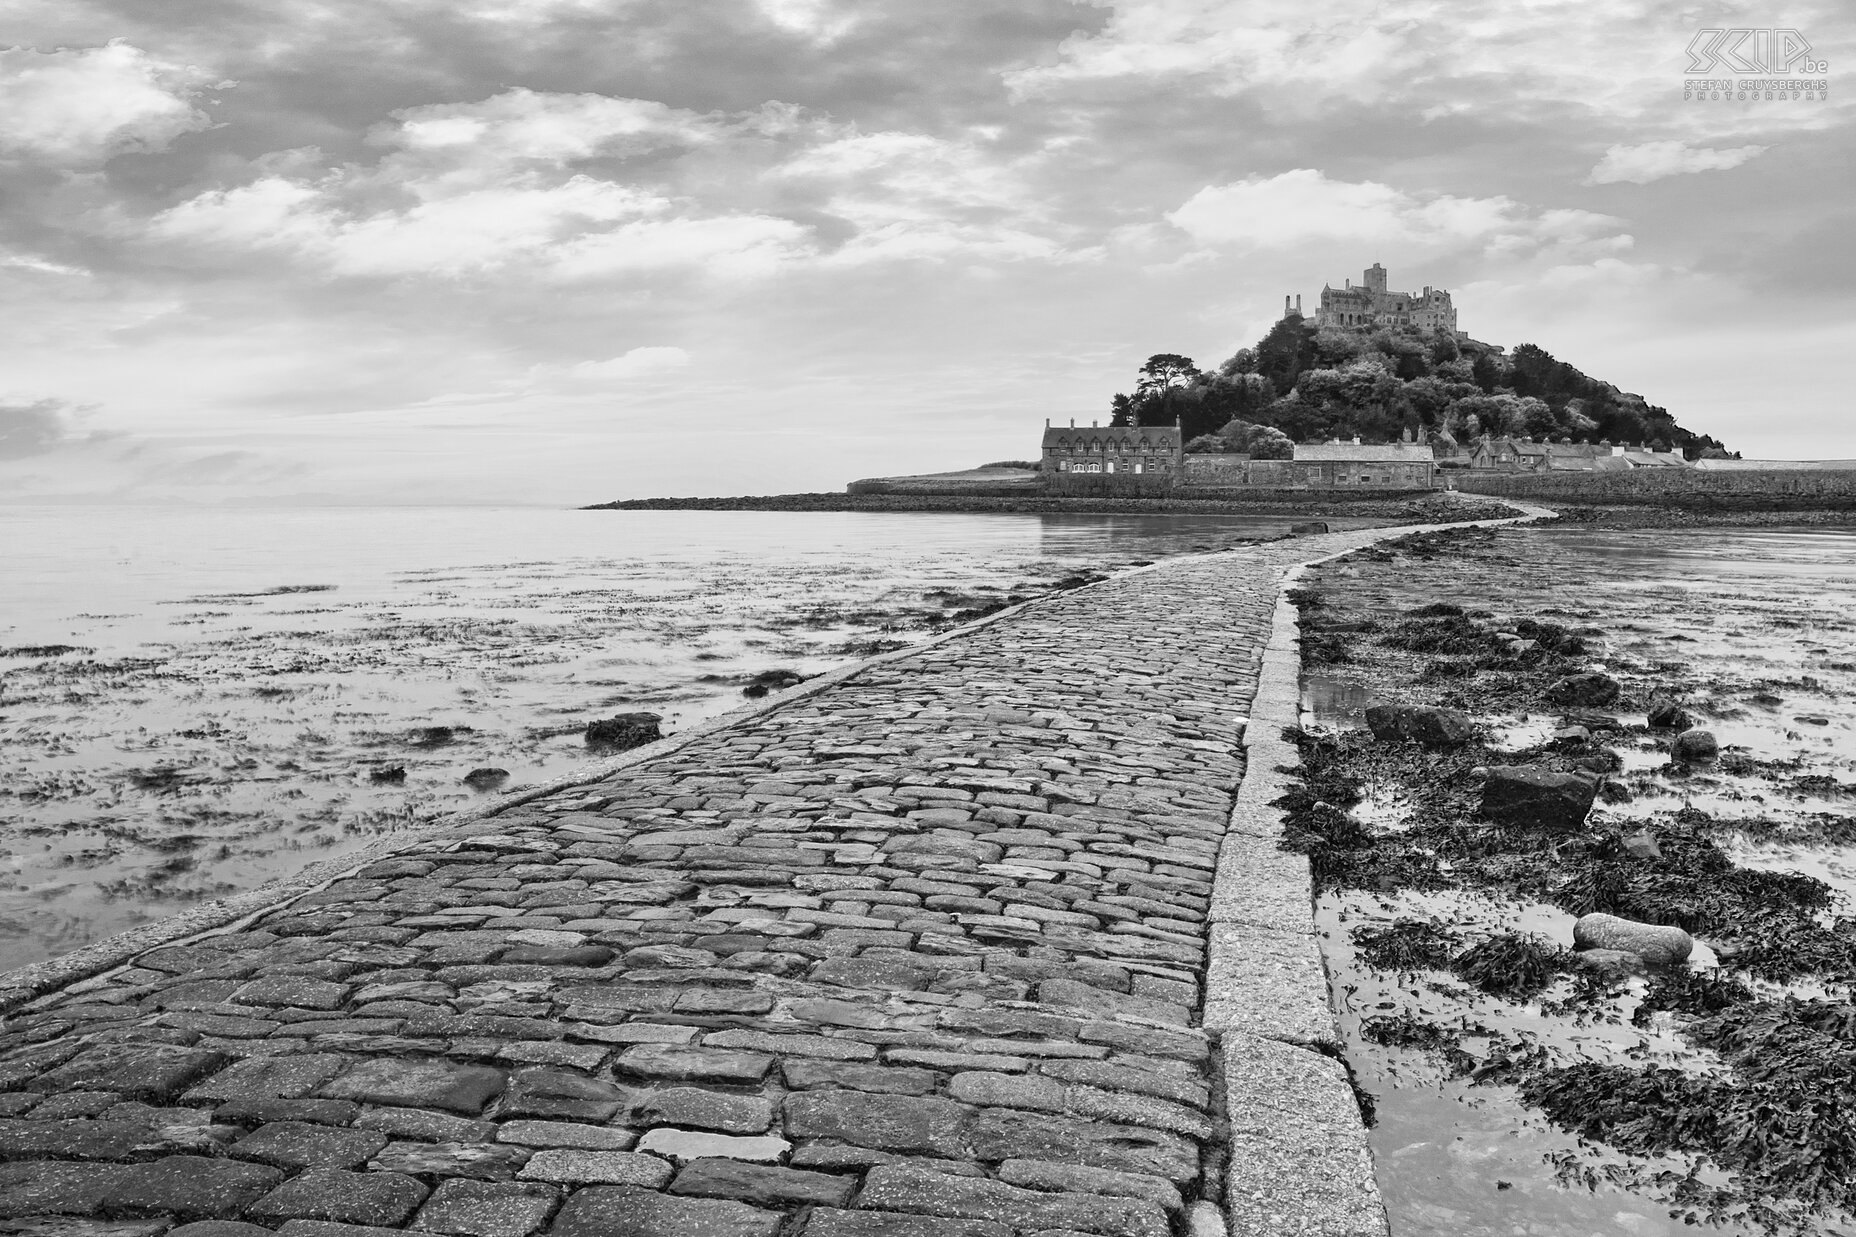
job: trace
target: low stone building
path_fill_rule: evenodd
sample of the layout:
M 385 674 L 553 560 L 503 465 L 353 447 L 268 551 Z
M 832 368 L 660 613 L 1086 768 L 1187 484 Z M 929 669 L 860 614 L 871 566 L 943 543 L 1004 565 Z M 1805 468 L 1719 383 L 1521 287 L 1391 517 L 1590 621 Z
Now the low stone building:
M 1041 448 L 1043 471 L 1046 477 L 1080 474 L 1135 476 L 1156 476 L 1178 480 L 1184 473 L 1184 444 L 1179 425 L 1165 426 L 1102 427 L 1093 421 L 1088 427 L 1078 427 L 1073 419 L 1067 427 L 1055 427 L 1047 420 Z
M 1356 437 L 1353 441 L 1295 445 L 1292 472 L 1299 484 L 1314 488 L 1367 486 L 1396 489 L 1429 489 L 1435 487 L 1435 458 L 1430 444 L 1407 442 L 1380 444 L 1362 444 Z

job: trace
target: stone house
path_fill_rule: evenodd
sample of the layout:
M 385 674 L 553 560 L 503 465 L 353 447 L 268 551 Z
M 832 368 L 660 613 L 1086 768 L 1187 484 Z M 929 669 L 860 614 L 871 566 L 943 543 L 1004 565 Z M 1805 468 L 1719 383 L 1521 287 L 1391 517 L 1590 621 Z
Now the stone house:
M 1420 293 L 1388 291 L 1387 272 L 1378 262 L 1363 272 L 1364 282 L 1356 287 L 1349 279 L 1345 288 L 1338 290 L 1326 285 L 1322 289 L 1316 321 L 1318 326 L 1350 327 L 1369 326 L 1413 326 L 1425 333 L 1457 333 L 1457 318 L 1450 294 L 1444 289 L 1425 286 Z
M 1078 427 L 1073 419 L 1067 427 L 1053 427 L 1047 419 L 1041 447 L 1044 476 L 1051 477 L 1067 474 L 1152 475 L 1176 479 L 1184 473 L 1184 444 L 1179 425 L 1165 426 L 1103 427 L 1092 421 L 1088 427 Z
M 1430 444 L 1407 442 L 1380 444 L 1362 444 L 1357 438 L 1348 443 L 1297 444 L 1294 449 L 1293 473 L 1299 484 L 1311 487 L 1371 486 L 1380 488 L 1425 489 L 1435 488 L 1435 458 Z

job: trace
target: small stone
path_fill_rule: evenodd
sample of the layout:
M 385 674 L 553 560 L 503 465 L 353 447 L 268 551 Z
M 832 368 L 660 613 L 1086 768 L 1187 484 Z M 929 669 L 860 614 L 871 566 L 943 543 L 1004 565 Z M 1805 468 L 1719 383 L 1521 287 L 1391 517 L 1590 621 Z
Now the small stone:
M 1576 949 L 1602 949 L 1635 953 L 1652 966 L 1674 965 L 1686 961 L 1693 949 L 1693 938 L 1685 931 L 1676 927 L 1647 924 L 1600 912 L 1581 916 L 1574 924 L 1573 937 Z
M 762 1206 L 799 1206 L 809 1204 L 846 1205 L 855 1186 L 856 1178 L 748 1163 L 735 1159 L 702 1158 L 693 1161 L 683 1168 L 669 1188 L 672 1194 L 731 1199 Z
M 506 1117 L 531 1117 L 547 1119 L 568 1119 L 602 1123 L 612 1118 L 626 1103 L 627 1091 L 611 1082 L 588 1078 L 562 1070 L 535 1068 L 521 1071 L 512 1078 L 507 1092 L 498 1105 L 499 1115 Z
M 765 1053 L 663 1044 L 638 1044 L 624 1050 L 613 1064 L 616 1069 L 646 1078 L 657 1079 L 752 1084 L 760 1081 L 772 1065 L 773 1057 Z
M 1622 851 L 1633 858 L 1646 861 L 1660 860 L 1663 854 L 1654 836 L 1646 832 L 1637 832 L 1621 838 L 1619 844 Z
M 321 1096 L 384 1105 L 437 1108 L 474 1115 L 502 1090 L 505 1079 L 501 1072 L 490 1068 L 437 1060 L 398 1058 L 375 1058 L 361 1061 L 320 1089 Z
M 279 1121 L 261 1127 L 229 1147 L 228 1154 L 239 1159 L 255 1160 L 289 1169 L 316 1167 L 351 1168 L 364 1163 L 388 1143 L 386 1136 L 373 1131 L 336 1128 L 288 1121 Z
M 632 1109 L 634 1124 L 671 1125 L 740 1134 L 757 1134 L 766 1130 L 773 1121 L 773 1104 L 765 1097 L 722 1094 L 697 1088 L 682 1087 L 647 1093 L 638 1097 Z
M 525 1237 L 542 1226 L 558 1202 L 559 1192 L 548 1184 L 528 1182 L 494 1183 L 451 1178 L 440 1183 L 412 1222 L 415 1229 L 461 1237 Z
M 785 1131 L 790 1138 L 833 1138 L 857 1145 L 895 1152 L 925 1154 L 953 1158 L 965 1155 L 965 1129 L 972 1112 L 965 1106 L 944 1099 L 843 1090 L 790 1093 L 783 1102 Z
M 497 1126 L 489 1122 L 473 1121 L 450 1115 L 405 1108 L 378 1108 L 365 1111 L 353 1123 L 356 1128 L 375 1130 L 395 1138 L 415 1139 L 433 1142 L 477 1142 L 494 1138 Z
M 838 1087 L 869 1092 L 883 1092 L 908 1095 L 927 1095 L 935 1089 L 935 1074 L 928 1069 L 896 1068 L 860 1063 L 807 1060 L 790 1060 L 783 1063 L 782 1072 L 787 1086 L 793 1090 L 807 1090 L 828 1087 Z
M 1583 825 L 1596 797 L 1598 779 L 1580 774 L 1560 773 L 1531 766 L 1496 766 L 1488 769 L 1482 790 L 1481 809 L 1484 818 L 1499 825 L 1565 828 L 1577 828 Z
M 663 1127 L 658 1127 L 645 1133 L 637 1145 L 639 1151 L 653 1153 L 679 1163 L 709 1157 L 727 1158 L 756 1163 L 776 1163 L 791 1150 L 792 1144 L 783 1138 L 772 1136 L 745 1137 Z
M 355 1172 L 313 1167 L 272 1190 L 247 1208 L 246 1213 L 251 1219 L 281 1221 L 296 1218 L 383 1227 L 399 1225 L 412 1215 L 429 1193 L 426 1187 L 412 1177 L 382 1172 Z
M 161 1101 L 173 1096 L 195 1080 L 229 1062 L 230 1058 L 217 1052 L 160 1044 L 137 1043 L 100 1045 L 86 1049 L 61 1066 L 38 1077 L 30 1088 L 48 1094 L 77 1091 L 112 1092 L 124 1097 Z
M 947 1217 L 963 1217 L 1003 1221 L 1023 1231 L 1043 1229 L 1069 1229 L 1119 1237 L 1170 1237 L 1170 1224 L 1164 1208 L 1143 1199 L 1076 1193 L 1055 1193 L 1024 1189 L 996 1181 L 958 1177 L 895 1165 L 872 1168 L 858 1197 L 859 1207 Z
M 465 1177 L 488 1181 L 507 1181 L 515 1177 L 529 1160 L 530 1154 L 525 1148 L 488 1142 L 456 1143 L 397 1142 L 385 1147 L 367 1166 L 372 1170 L 426 1176 Z
M 1571 956 L 1575 963 L 1614 980 L 1622 980 L 1632 976 L 1644 974 L 1648 968 L 1643 958 L 1635 953 L 1614 949 L 1593 948 L 1575 952 Z
M 1671 753 L 1673 759 L 1686 762 L 1701 763 L 1715 759 L 1719 753 L 1719 741 L 1713 733 L 1705 729 L 1688 729 L 1677 735 L 1672 744 Z
M 1686 730 L 1694 726 L 1695 722 L 1694 716 L 1669 697 L 1660 694 L 1652 697 L 1648 707 L 1648 725 L 1654 728 L 1667 729 Z
M 1006 1225 L 980 1219 L 957 1219 L 868 1210 L 847 1211 L 821 1207 L 813 1211 L 805 1231 L 805 1237 L 1012 1237 L 1013 1230 Z
M 657 1157 L 637 1153 L 559 1149 L 538 1150 L 518 1175 L 523 1181 L 543 1181 L 578 1185 L 591 1184 L 635 1185 L 657 1190 L 670 1180 L 673 1170 L 671 1164 Z
M 516 1120 L 503 1123 L 495 1135 L 499 1142 L 540 1148 L 568 1148 L 590 1150 L 630 1150 L 636 1141 L 636 1133 L 629 1130 L 575 1123 L 535 1120 Z
M 1617 680 L 1601 672 L 1588 671 L 1563 677 L 1549 685 L 1544 694 L 1546 702 L 1562 705 L 1601 708 L 1615 704 L 1622 691 Z
M 190 1101 L 207 1100 L 226 1101 L 295 1098 L 306 1096 L 332 1078 L 351 1060 L 347 1057 L 329 1052 L 268 1057 L 251 1057 L 236 1062 L 187 1091 L 184 1098 Z
M 230 999 L 232 1004 L 284 1007 L 327 1011 L 340 1008 L 353 986 L 301 976 L 286 975 L 256 979 L 235 990 Z
M 603 1186 L 579 1190 L 567 1200 L 549 1230 L 549 1237 L 761 1237 L 773 1237 L 784 1220 L 783 1214 L 732 1201 L 673 1196 L 635 1187 Z
M 1035 1189 L 1116 1195 L 1146 1199 L 1170 1211 L 1177 1211 L 1184 1205 L 1179 1189 L 1170 1182 L 1154 1176 L 1038 1160 L 1012 1159 L 1000 1164 L 998 1178 L 1009 1184 Z
M 1386 704 L 1372 704 L 1365 709 L 1365 719 L 1375 738 L 1380 741 L 1403 740 L 1431 747 L 1455 747 L 1468 742 L 1474 735 L 1474 726 L 1468 715 L 1460 710 L 1422 706 Z
M 193 1156 L 174 1156 L 126 1167 L 105 1195 L 103 1207 L 113 1213 L 167 1213 L 186 1218 L 232 1219 L 279 1184 L 284 1174 L 269 1166 Z

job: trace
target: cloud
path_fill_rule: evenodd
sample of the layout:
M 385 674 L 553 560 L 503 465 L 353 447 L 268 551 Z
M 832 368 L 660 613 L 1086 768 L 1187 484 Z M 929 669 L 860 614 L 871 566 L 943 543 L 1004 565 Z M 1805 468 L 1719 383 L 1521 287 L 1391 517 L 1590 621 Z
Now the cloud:
M 1681 140 L 1652 141 L 1634 146 L 1612 145 L 1591 172 L 1585 184 L 1608 184 L 1622 181 L 1643 184 L 1671 176 L 1737 167 L 1764 152 L 1767 146 L 1750 145 L 1726 149 L 1691 147 Z
M 215 81 L 201 69 L 165 62 L 119 39 L 100 47 L 62 48 L 44 53 L 31 48 L 0 49 L 0 152 L 61 166 L 82 167 L 98 165 L 127 150 L 158 151 L 183 134 L 208 128 L 211 119 L 194 105 L 197 96 Z
M 679 268 L 726 276 L 763 272 L 805 248 L 807 230 L 790 220 L 724 206 L 712 208 L 644 175 L 628 177 L 627 161 L 661 151 L 688 148 L 757 131 L 760 114 L 732 120 L 644 100 L 513 90 L 476 103 L 426 106 L 394 112 L 395 123 L 375 127 L 369 141 L 389 151 L 375 164 L 263 176 L 242 186 L 208 191 L 158 214 L 147 227 L 152 238 L 230 255 L 269 251 L 337 277 L 466 276 L 500 274 L 562 280 Z
M 641 346 L 605 361 L 577 363 L 568 370 L 568 376 L 575 380 L 604 383 L 656 376 L 686 368 L 693 358 L 682 348 L 671 346 Z
M 45 399 L 29 403 L 0 403 L 0 459 L 19 459 L 49 453 L 64 443 L 67 437 L 67 430 L 62 414 L 67 406 L 62 400 Z
M 1516 255 L 1552 247 L 1583 246 L 1611 249 L 1629 247 L 1631 238 L 1618 232 L 1623 221 L 1598 213 L 1571 209 L 1534 210 L 1503 196 L 1480 198 L 1443 194 L 1415 195 L 1374 181 L 1351 182 L 1330 179 L 1318 170 L 1305 168 L 1202 189 L 1166 218 L 1204 244 L 1263 251 L 1313 242 L 1344 242 L 1360 245 L 1394 244 L 1436 251 L 1450 251 L 1473 246 L 1490 253 Z

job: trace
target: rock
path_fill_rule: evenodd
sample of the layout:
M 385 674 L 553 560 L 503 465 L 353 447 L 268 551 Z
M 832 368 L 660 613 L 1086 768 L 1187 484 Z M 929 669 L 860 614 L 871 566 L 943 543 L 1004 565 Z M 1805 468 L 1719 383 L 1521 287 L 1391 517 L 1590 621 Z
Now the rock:
M 1794 720 L 1800 723 L 1821 726 L 1826 726 L 1830 724 L 1830 720 L 1827 716 L 1819 715 L 1797 715 Z
M 549 1229 L 551 1237 L 707 1237 L 772 1237 L 781 1226 L 784 1214 L 729 1200 L 667 1195 L 634 1186 L 595 1186 L 576 1191 L 567 1201 Z
M 1642 923 L 1595 911 L 1578 919 L 1573 928 L 1574 947 L 1581 950 L 1612 950 L 1636 954 L 1652 966 L 1671 965 L 1685 961 L 1692 951 L 1694 942 L 1691 936 L 1680 928 Z
M 1689 762 L 1703 762 L 1714 759 L 1719 753 L 1719 743 L 1713 732 L 1703 729 L 1688 729 L 1676 736 L 1671 748 L 1671 755 L 1673 759 Z
M 1474 727 L 1467 714 L 1458 710 L 1425 706 L 1374 704 L 1365 709 L 1365 719 L 1377 740 L 1406 740 L 1433 747 L 1459 746 L 1473 737 Z
M 503 1087 L 503 1074 L 491 1068 L 434 1060 L 377 1058 L 361 1061 L 319 1091 L 322 1097 L 393 1106 L 427 1107 L 476 1115 Z
M 1592 732 L 1621 729 L 1622 725 L 1617 718 L 1608 713 L 1595 709 L 1570 708 L 1562 710 L 1559 722 L 1560 727 L 1581 726 Z
M 1595 799 L 1598 783 L 1596 778 L 1582 774 L 1553 772 L 1533 766 L 1496 766 L 1489 768 L 1483 787 L 1481 812 L 1484 819 L 1500 825 L 1577 828 L 1583 825 Z
M 355 1172 L 326 1168 L 310 1168 L 266 1194 L 247 1208 L 246 1215 L 254 1221 L 304 1219 L 381 1227 L 402 1225 L 425 1200 L 430 1190 L 412 1177 L 386 1172 Z
M 588 722 L 583 739 L 588 747 L 599 747 L 622 751 L 656 741 L 662 737 L 659 727 L 661 715 L 648 712 L 634 712 L 617 715 L 611 718 Z
M 1603 708 L 1612 705 L 1619 699 L 1621 689 L 1618 682 L 1608 675 L 1594 671 L 1587 671 L 1563 677 L 1550 685 L 1545 692 L 1545 700 L 1554 704 Z
M 1644 959 L 1636 953 L 1614 949 L 1595 948 L 1574 953 L 1572 957 L 1576 964 L 1595 971 L 1611 979 L 1618 980 L 1642 974 L 1648 969 Z
M 1695 720 L 1691 714 L 1666 695 L 1658 694 L 1651 697 L 1648 710 L 1648 724 L 1654 728 L 1665 728 L 1685 730 L 1694 726 Z
M 559 1191 L 542 1183 L 489 1183 L 460 1179 L 442 1180 L 413 1222 L 417 1230 L 445 1234 L 449 1237 L 524 1237 L 541 1226 L 555 1208 Z
M 678 1175 L 669 1188 L 670 1194 L 731 1199 L 751 1204 L 772 1207 L 817 1204 L 845 1206 L 856 1184 L 854 1177 L 753 1164 L 722 1158 L 692 1160 Z
M 1553 732 L 1552 741 L 1556 747 L 1576 747 L 1589 742 L 1591 738 L 1591 731 L 1582 725 L 1572 725 L 1559 728 Z
M 1658 860 L 1662 858 L 1660 847 L 1653 836 L 1647 832 L 1639 832 L 1620 838 L 1620 846 L 1624 853 L 1639 860 Z
M 764 697 L 773 691 L 784 691 L 804 681 L 805 676 L 789 669 L 775 669 L 757 673 L 743 690 L 743 694 L 752 698 Z
M 484 767 L 471 770 L 462 780 L 474 790 L 484 791 L 496 788 L 509 779 L 509 771 L 498 768 Z
M 369 781 L 376 783 L 388 783 L 392 784 L 403 783 L 406 779 L 406 768 L 402 765 L 384 765 L 375 767 L 369 771 Z
M 1326 534 L 1329 530 L 1328 524 L 1323 521 L 1304 521 L 1292 524 L 1289 531 L 1293 534 Z

